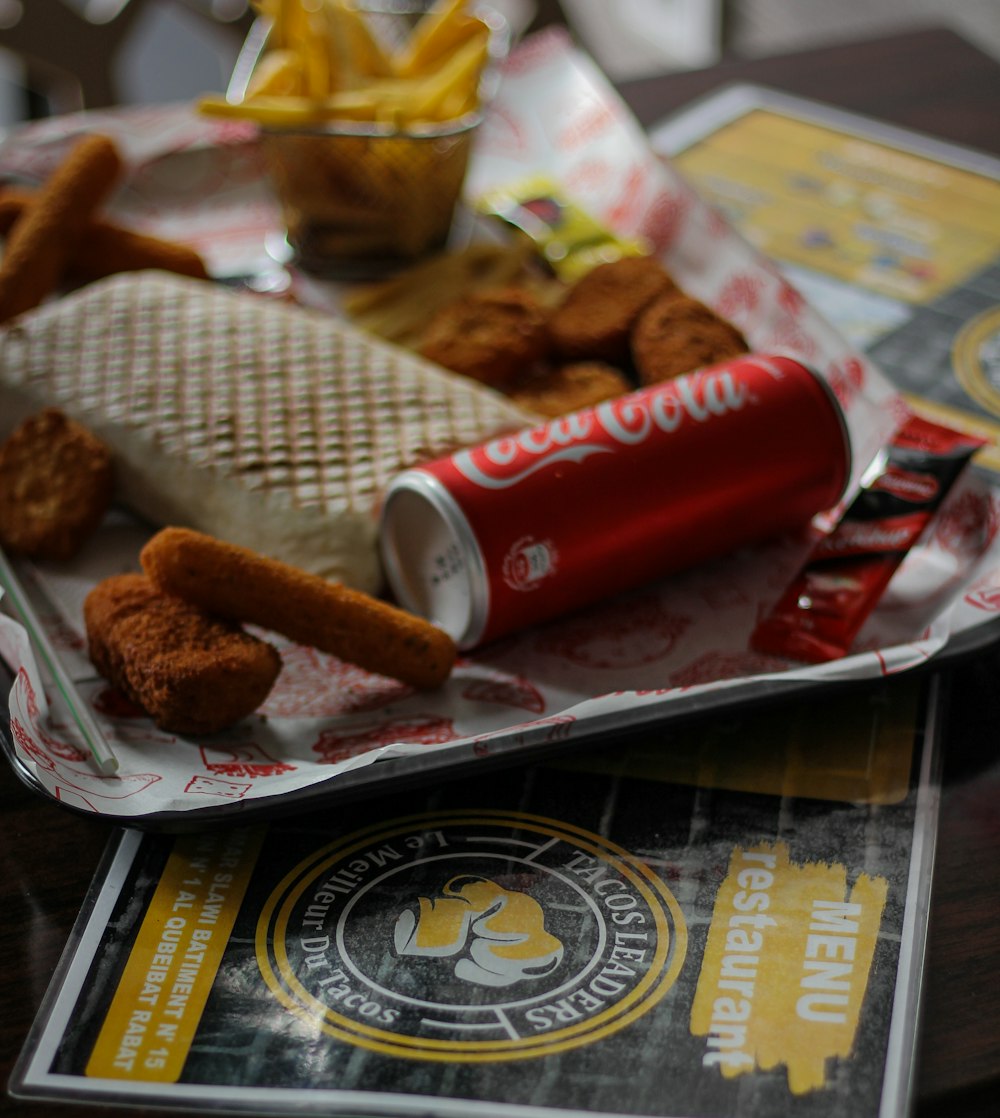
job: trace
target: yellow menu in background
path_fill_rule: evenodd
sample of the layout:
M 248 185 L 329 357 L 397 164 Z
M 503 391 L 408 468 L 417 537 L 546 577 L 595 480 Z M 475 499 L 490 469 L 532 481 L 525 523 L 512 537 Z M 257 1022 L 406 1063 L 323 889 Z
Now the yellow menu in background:
M 934 299 L 987 265 L 1000 254 L 1000 184 L 989 177 L 769 110 L 756 109 L 723 126 L 675 157 L 676 165 L 710 194 L 751 241 L 769 256 L 822 272 L 846 282 L 915 305 Z

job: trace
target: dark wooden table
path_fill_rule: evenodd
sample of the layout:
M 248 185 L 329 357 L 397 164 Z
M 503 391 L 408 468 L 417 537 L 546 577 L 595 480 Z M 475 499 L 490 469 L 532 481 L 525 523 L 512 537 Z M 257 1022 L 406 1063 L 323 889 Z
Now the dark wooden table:
M 982 1118 L 1000 1113 L 1000 842 L 1000 651 L 992 648 L 949 669 L 951 699 L 945 732 L 944 780 L 916 1090 L 916 1115 Z M 727 63 L 707 70 L 629 83 L 623 91 L 643 123 L 652 124 L 696 97 L 735 81 L 752 81 L 811 97 L 1000 155 L 1000 65 L 951 32 L 933 30 L 755 61 Z M 24 789 L 5 763 L 0 765 L 0 914 L 0 1076 L 5 1081 L 34 1017 L 110 832 L 108 825 L 55 809 Z M 122 1111 L 16 1103 L 4 1097 L 0 1113 L 31 1116 L 57 1111 L 70 1115 L 118 1114 Z

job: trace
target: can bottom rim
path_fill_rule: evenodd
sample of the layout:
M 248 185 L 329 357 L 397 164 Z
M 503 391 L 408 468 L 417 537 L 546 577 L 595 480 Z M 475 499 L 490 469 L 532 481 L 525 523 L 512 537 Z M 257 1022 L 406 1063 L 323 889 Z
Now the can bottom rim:
M 383 569 L 399 605 L 441 627 L 462 649 L 472 647 L 482 634 L 488 612 L 488 584 L 483 558 L 467 520 L 446 489 L 431 475 L 414 469 L 398 476 L 392 483 L 382 510 L 379 538 Z

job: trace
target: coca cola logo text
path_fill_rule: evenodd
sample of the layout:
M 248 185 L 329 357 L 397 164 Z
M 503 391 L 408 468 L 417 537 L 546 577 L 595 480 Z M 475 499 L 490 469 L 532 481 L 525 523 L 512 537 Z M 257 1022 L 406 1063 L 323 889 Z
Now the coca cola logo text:
M 580 462 L 594 454 L 614 453 L 616 445 L 628 447 L 640 444 L 658 433 L 672 433 L 686 423 L 706 423 L 719 416 L 742 409 L 753 400 L 748 387 L 739 377 L 737 370 L 727 366 L 690 375 L 601 404 L 595 408 L 562 417 L 531 430 L 493 440 L 483 446 L 455 453 L 451 462 L 468 481 L 488 490 L 514 487 L 529 476 L 557 462 Z

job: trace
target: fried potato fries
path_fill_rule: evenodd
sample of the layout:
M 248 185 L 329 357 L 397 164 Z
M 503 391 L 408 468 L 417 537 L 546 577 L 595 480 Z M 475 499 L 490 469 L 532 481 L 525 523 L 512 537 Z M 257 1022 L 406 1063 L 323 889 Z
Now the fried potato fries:
M 532 247 L 525 241 L 506 244 L 476 243 L 458 251 L 437 254 L 380 283 L 358 287 L 344 298 L 344 309 L 353 322 L 368 331 L 397 344 L 417 349 L 429 321 L 436 313 L 464 294 L 517 284 L 528 287 L 540 298 L 549 298 L 549 284 L 536 277 L 530 268 Z
M 198 103 L 202 113 L 250 119 L 268 128 L 319 126 L 334 121 L 370 121 L 400 128 L 452 121 L 476 110 L 479 104 L 480 81 L 490 55 L 491 27 L 467 8 L 467 0 L 441 0 L 419 18 L 408 38 L 400 42 L 388 42 L 380 36 L 376 14 L 370 17 L 346 0 L 254 0 L 257 11 L 272 24 L 265 48 L 240 100 L 207 95 Z

